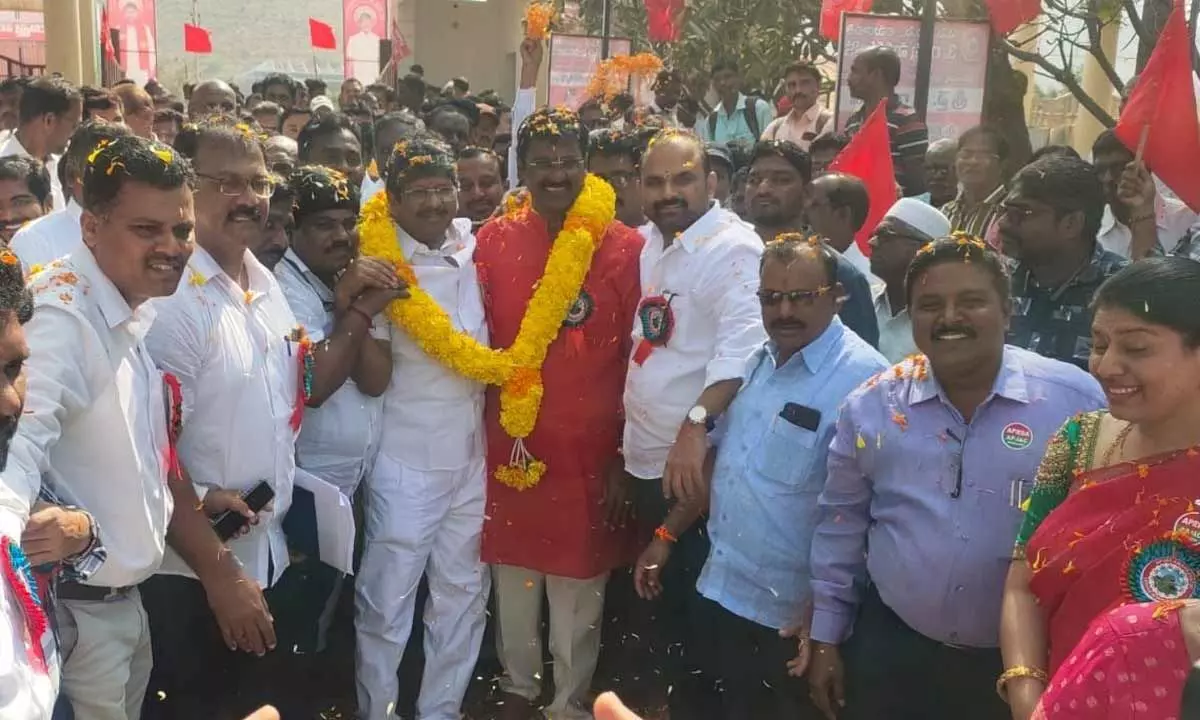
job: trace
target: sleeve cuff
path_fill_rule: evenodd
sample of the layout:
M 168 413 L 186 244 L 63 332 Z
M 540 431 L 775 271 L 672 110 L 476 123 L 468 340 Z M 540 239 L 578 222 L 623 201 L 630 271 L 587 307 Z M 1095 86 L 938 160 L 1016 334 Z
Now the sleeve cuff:
M 705 387 L 709 387 L 716 383 L 733 379 L 742 380 L 745 374 L 746 358 L 717 358 L 707 364 L 705 372 Z
M 853 623 L 850 617 L 832 611 L 816 609 L 813 615 L 811 631 L 811 639 L 816 642 L 837 645 L 841 644 L 849 634 Z

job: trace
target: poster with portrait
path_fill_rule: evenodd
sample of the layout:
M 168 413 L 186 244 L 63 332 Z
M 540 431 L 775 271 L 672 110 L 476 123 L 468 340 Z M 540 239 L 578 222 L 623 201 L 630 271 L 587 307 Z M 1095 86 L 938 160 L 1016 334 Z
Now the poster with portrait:
M 106 0 L 110 26 L 119 32 L 119 46 L 118 61 L 124 76 L 142 85 L 156 76 L 157 46 L 156 23 L 156 0 Z
M 387 0 L 343 0 L 343 43 L 345 63 L 345 78 L 356 78 L 365 85 L 375 82 L 380 73 L 380 41 L 388 35 L 388 25 Z

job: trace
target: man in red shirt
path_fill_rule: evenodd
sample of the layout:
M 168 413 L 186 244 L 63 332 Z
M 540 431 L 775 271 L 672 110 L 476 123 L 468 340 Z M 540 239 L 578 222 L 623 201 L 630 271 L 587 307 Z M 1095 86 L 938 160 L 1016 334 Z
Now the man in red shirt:
M 622 495 L 606 492 L 610 468 L 622 466 L 618 454 L 623 425 L 622 400 L 632 323 L 640 295 L 639 260 L 642 239 L 634 230 L 614 221 L 599 240 L 581 291 L 550 348 L 541 369 L 544 392 L 536 425 L 523 446 L 548 468 L 536 486 L 520 491 L 497 481 L 496 470 L 511 463 L 515 440 L 500 427 L 500 389 L 488 389 L 485 416 L 488 450 L 488 486 L 482 550 L 484 561 L 493 564 L 497 610 L 499 655 L 507 675 L 502 681 L 506 718 L 531 718 L 541 690 L 542 662 L 540 623 L 543 592 L 550 603 L 550 650 L 554 660 L 555 696 L 546 713 L 555 718 L 589 718 L 588 695 L 599 652 L 605 585 L 610 571 L 631 559 L 632 538 L 617 517 L 629 506 Z M 489 223 L 479 233 L 475 260 L 480 279 L 492 347 L 507 348 L 513 343 L 556 238 L 584 185 L 587 135 L 574 112 L 544 108 L 530 115 L 517 132 L 517 156 L 532 204 Z

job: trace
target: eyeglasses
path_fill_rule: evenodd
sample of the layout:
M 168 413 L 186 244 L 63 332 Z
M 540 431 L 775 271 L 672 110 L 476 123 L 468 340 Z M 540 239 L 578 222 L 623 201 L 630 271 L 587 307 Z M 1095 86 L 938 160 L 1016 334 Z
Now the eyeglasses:
M 998 154 L 985 152 L 961 151 L 956 154 L 956 159 L 962 161 L 996 161 L 1000 159 Z
M 1002 202 L 999 206 L 1000 213 L 1008 219 L 1017 224 L 1022 223 L 1040 211 L 1038 208 L 1033 208 L 1011 205 L 1006 202 Z
M 403 190 L 401 194 L 404 199 L 420 203 L 428 203 L 434 200 L 444 203 L 456 200 L 458 192 L 458 188 L 452 186 L 450 187 L 426 188 L 415 188 Z
M 766 307 L 775 307 L 782 303 L 785 299 L 791 303 L 803 306 L 811 306 L 816 299 L 829 293 L 831 289 L 829 286 L 823 286 L 814 290 L 802 290 L 786 292 L 763 290 L 759 290 L 757 294 L 761 304 Z
M 239 197 L 249 188 L 258 198 L 269 198 L 273 191 L 274 184 L 270 177 L 260 176 L 249 178 L 225 178 L 197 173 L 196 177 L 210 182 L 214 184 L 221 195 L 228 197 Z
M 583 165 L 583 158 L 579 157 L 565 157 L 567 158 L 541 159 L 530 160 L 526 162 L 526 167 L 541 171 L 555 169 L 561 169 L 565 171 L 571 171 L 580 169 Z

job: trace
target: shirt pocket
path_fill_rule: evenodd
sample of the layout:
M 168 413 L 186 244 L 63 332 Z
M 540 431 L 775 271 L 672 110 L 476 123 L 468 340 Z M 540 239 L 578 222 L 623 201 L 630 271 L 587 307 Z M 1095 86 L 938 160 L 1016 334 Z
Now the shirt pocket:
M 987 554 L 996 556 L 1007 562 L 1011 557 L 1013 546 L 1024 516 L 1019 504 L 1032 488 L 1032 476 L 1027 473 L 1002 473 L 1000 481 L 994 485 L 981 481 L 973 488 L 976 505 L 976 516 L 979 521 L 977 532 L 985 544 Z
M 772 483 L 768 486 L 781 493 L 817 492 L 821 489 L 813 482 L 811 469 L 816 455 L 817 444 L 820 433 L 797 426 L 776 414 L 762 440 L 759 450 L 758 465 L 762 473 Z

